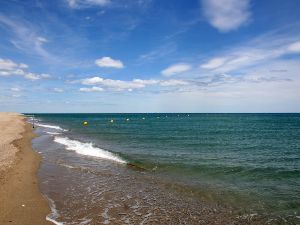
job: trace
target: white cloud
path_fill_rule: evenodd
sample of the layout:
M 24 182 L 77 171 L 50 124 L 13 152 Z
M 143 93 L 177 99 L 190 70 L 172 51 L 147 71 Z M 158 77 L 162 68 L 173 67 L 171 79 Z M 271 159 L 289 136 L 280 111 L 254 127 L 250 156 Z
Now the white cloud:
M 48 41 L 46 38 L 38 36 L 36 39 L 37 42 L 42 43 L 47 43 Z
M 19 67 L 23 69 L 27 69 L 28 67 L 29 66 L 23 63 L 22 63 L 18 65 L 20 66 Z
M 222 32 L 227 32 L 236 29 L 249 21 L 251 14 L 249 10 L 250 6 L 250 0 L 202 0 L 203 11 L 205 16 L 210 24 L 217 29 Z
M 48 60 L 56 60 L 56 57 L 55 57 L 45 50 L 44 46 L 43 45 L 48 41 L 45 37 L 41 37 L 41 36 L 36 33 L 38 33 L 36 28 L 30 23 L 25 20 L 19 21 L 13 20 L 8 17 L 6 17 L 2 15 L 0 15 L 0 24 L 1 24 L 5 25 L 12 34 L 14 34 L 12 39 L 10 41 L 15 47 L 27 53 L 30 52 L 34 53 Z
M 11 91 L 16 92 L 20 92 L 21 91 L 20 88 L 16 87 L 14 87 L 10 89 Z
M 96 60 L 95 63 L 97 65 L 100 67 L 110 67 L 119 69 L 124 68 L 124 66 L 122 62 L 123 61 L 113 59 L 109 57 L 103 57 L 101 58 Z
M 60 88 L 53 88 L 53 91 L 59 93 L 65 92 L 64 91 L 64 90 Z
M 168 80 L 160 80 L 150 79 L 146 80 L 138 79 L 134 79 L 130 81 L 126 81 L 109 79 L 104 79 L 100 77 L 93 77 L 91 78 L 87 78 L 80 81 L 81 84 L 85 85 L 89 85 L 93 86 L 97 85 L 97 87 L 101 87 L 103 90 L 120 91 L 125 91 L 123 90 L 132 91 L 138 89 L 142 89 L 147 87 L 150 86 L 154 86 L 173 87 L 177 86 L 188 85 L 189 83 L 188 81 L 172 79 Z M 87 89 L 80 90 L 83 91 L 87 91 L 91 89 L 89 88 Z
M 33 81 L 41 79 L 40 76 L 32 73 L 26 73 L 24 76 L 25 78 Z
M 96 86 L 89 88 L 80 88 L 79 91 L 84 92 L 102 92 L 104 89 L 100 87 L 94 87 Z
M 10 76 L 11 73 L 6 71 L 0 71 L 0 76 Z
M 109 89 L 118 90 L 131 89 L 135 89 L 144 88 L 145 86 L 145 84 L 140 82 L 130 81 L 115 80 L 109 79 L 104 79 L 100 77 L 93 77 L 91 78 L 83 79 L 81 83 L 85 85 L 101 85 Z
M 181 80 L 178 80 L 172 79 L 170 80 L 164 80 L 160 82 L 160 85 L 163 86 L 175 86 L 188 85 L 189 83 L 189 82 Z
M 67 0 L 68 5 L 72 8 L 77 9 L 89 7 L 94 6 L 105 6 L 109 4 L 110 4 L 110 0 Z
M 51 75 L 47 74 L 43 74 L 45 73 L 39 75 L 40 79 L 50 79 L 51 77 Z
M 108 0 L 86 0 L 87 3 L 95 5 L 101 5 L 101 6 L 109 4 L 111 2 Z
M 136 83 L 137 83 L 145 85 L 152 85 L 156 84 L 160 82 L 159 80 L 150 79 L 146 80 L 138 79 L 134 79 L 133 82 Z
M 27 79 L 34 81 L 34 80 L 47 79 L 51 77 L 49 74 L 37 74 L 30 72 L 29 73 L 26 69 L 29 67 L 26 64 L 22 63 L 18 64 L 9 59 L 4 59 L 0 58 L 0 76 L 22 76 Z
M 43 79 L 50 79 L 51 77 L 51 75 L 47 74 L 38 74 L 27 72 L 24 76 L 25 78 L 33 81 Z
M 295 42 L 289 45 L 287 49 L 288 49 L 289 52 L 294 53 L 300 53 L 300 41 L 296 42 Z
M 86 85 L 90 85 L 101 84 L 101 82 L 105 79 L 98 77 L 94 77 L 90 78 L 87 78 L 82 80 L 82 84 Z
M 11 60 L 7 59 L 4 59 L 0 58 L 0 70 L 13 70 L 19 67 L 23 66 L 23 64 L 17 64 Z
M 77 4 L 77 1 L 75 0 L 67 0 L 68 3 L 71 8 L 75 8 Z
M 231 49 L 228 49 L 215 57 L 209 59 L 198 68 L 194 67 L 192 71 L 192 65 L 181 63 L 173 65 L 164 70 L 164 75 L 173 75 L 181 72 L 185 72 L 191 70 L 189 79 L 143 79 L 121 80 L 107 79 L 96 76 L 77 81 L 84 85 L 88 85 L 101 88 L 105 91 L 128 91 L 141 90 L 136 93 L 148 92 L 151 93 L 173 93 L 196 92 L 206 92 L 218 87 L 222 90 L 222 87 L 227 88 L 238 86 L 244 86 L 256 84 L 262 86 L 265 84 L 274 83 L 274 86 L 283 83 L 293 83 L 295 79 L 287 74 L 277 73 L 275 71 L 284 71 L 288 68 L 275 66 L 278 59 L 285 54 L 297 54 L 297 44 L 299 41 L 299 37 L 295 36 L 291 38 L 282 38 L 282 36 L 276 36 L 272 35 L 265 35 Z M 264 71 L 256 71 L 255 68 L 264 68 L 273 61 L 273 66 Z M 269 70 L 274 67 L 275 72 Z M 238 71 L 239 73 L 232 73 Z
M 206 63 L 200 66 L 203 68 L 206 69 L 214 69 L 219 67 L 223 65 L 224 65 L 224 64 L 226 60 L 226 58 L 214 58 L 210 60 Z
M 219 73 L 229 72 L 245 68 L 245 67 L 254 66 L 259 64 L 265 62 L 276 59 L 288 54 L 300 54 L 300 41 L 282 40 L 275 39 L 269 38 L 265 38 L 257 42 L 245 44 L 243 46 L 234 48 L 230 50 L 228 50 L 224 53 L 210 59 L 206 62 L 203 63 L 199 66 L 203 69 Z
M 192 67 L 188 64 L 184 63 L 180 63 L 172 65 L 171 66 L 167 68 L 162 71 L 161 72 L 162 75 L 166 76 L 170 76 L 178 74 L 189 71 Z
M 177 46 L 175 42 L 169 42 L 165 44 L 161 46 L 160 46 L 153 50 L 149 52 L 143 54 L 139 56 L 139 61 L 145 61 L 147 62 L 161 59 L 162 58 L 166 57 L 171 54 L 175 52 L 177 50 Z
M 158 85 L 167 87 L 170 86 L 176 86 L 185 85 L 189 84 L 189 82 L 182 80 L 175 79 L 163 80 L 159 80 L 149 79 L 147 80 L 135 79 L 131 82 L 138 83 L 145 85 L 145 86 L 150 85 Z

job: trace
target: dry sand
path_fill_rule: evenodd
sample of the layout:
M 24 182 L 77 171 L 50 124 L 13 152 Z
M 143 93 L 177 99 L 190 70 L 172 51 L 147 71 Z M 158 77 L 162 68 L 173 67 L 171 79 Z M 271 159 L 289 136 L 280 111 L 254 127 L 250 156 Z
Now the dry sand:
M 25 122 L 25 118 L 21 115 L 14 113 L 0 113 L 0 224 L 3 225 L 9 224 L 22 225 L 35 225 L 52 224 L 46 220 L 46 215 L 50 213 L 48 203 L 39 191 L 38 182 L 36 175 L 40 160 L 40 156 L 32 150 L 31 141 L 34 136 L 31 126 Z

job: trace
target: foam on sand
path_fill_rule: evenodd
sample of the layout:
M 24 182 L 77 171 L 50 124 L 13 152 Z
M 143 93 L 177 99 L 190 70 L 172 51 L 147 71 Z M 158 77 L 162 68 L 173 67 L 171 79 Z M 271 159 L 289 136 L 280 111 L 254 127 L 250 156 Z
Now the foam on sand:
M 112 153 L 104 150 L 97 147 L 94 147 L 92 143 L 84 143 L 76 140 L 72 140 L 66 137 L 60 137 L 56 136 L 54 139 L 54 141 L 60 144 L 65 145 L 67 150 L 71 150 L 74 151 L 79 154 L 97 157 L 113 161 L 120 163 L 127 163 L 124 160 Z

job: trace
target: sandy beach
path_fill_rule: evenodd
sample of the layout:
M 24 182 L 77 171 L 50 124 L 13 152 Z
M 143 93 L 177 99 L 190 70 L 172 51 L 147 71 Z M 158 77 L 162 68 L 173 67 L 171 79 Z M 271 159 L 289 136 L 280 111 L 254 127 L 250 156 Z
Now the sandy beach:
M 27 123 L 22 115 L 14 113 L 0 113 L 0 195 L 0 224 L 33 225 L 53 224 L 45 220 L 50 211 L 47 200 L 42 195 L 39 190 L 36 174 L 39 167 L 40 157 L 31 147 L 31 141 L 34 136 L 31 125 Z

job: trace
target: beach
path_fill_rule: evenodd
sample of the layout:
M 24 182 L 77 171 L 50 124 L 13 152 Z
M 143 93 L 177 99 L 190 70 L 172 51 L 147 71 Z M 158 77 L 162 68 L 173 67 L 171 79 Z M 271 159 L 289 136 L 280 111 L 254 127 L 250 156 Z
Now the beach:
M 33 225 L 53 224 L 45 220 L 50 211 L 47 200 L 42 195 L 39 190 L 38 181 L 36 174 L 40 164 L 41 158 L 31 147 L 31 141 L 34 136 L 32 127 L 25 121 L 25 117 L 19 114 L 13 113 L 0 113 L 0 195 L 0 224 Z

